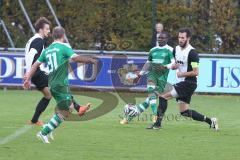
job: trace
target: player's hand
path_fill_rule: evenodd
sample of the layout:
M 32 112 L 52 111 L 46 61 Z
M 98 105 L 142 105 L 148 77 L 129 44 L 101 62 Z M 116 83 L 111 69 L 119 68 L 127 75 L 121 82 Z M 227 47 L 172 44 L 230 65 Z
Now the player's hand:
M 134 80 L 133 78 L 133 83 L 136 84 L 138 83 L 141 77 L 142 76 L 140 76 L 136 77 Z
M 134 83 L 137 83 L 140 78 L 141 77 L 137 74 L 135 73 L 137 72 L 129 72 L 125 75 L 127 76 L 125 77 L 127 81 Z
M 174 70 L 178 69 L 179 65 L 178 63 L 174 63 L 171 67 L 172 70 Z
M 97 65 L 98 61 L 97 59 L 91 58 L 90 60 L 90 64 L 91 63 L 95 65 Z
M 29 80 L 25 80 L 23 84 L 23 88 L 25 89 L 29 89 L 31 86 L 31 82 Z
M 25 75 L 23 77 L 23 82 L 24 80 L 23 87 L 25 89 L 29 89 L 31 85 L 31 83 L 29 79 L 29 75 L 30 77 L 29 72 L 25 73 Z
M 133 83 L 136 84 L 138 83 L 141 77 L 140 72 L 141 71 L 135 71 L 136 77 L 133 79 Z

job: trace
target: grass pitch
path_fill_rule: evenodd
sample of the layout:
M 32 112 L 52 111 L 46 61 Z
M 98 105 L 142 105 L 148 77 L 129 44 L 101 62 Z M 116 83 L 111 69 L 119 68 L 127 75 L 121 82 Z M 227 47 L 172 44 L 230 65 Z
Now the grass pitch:
M 6 91 L 0 90 L 0 160 L 38 160 L 42 159 L 59 160 L 71 159 L 102 160 L 119 160 L 123 159 L 130 160 L 160 159 L 169 160 L 191 160 L 214 159 L 223 160 L 240 159 L 240 119 L 240 97 L 234 96 L 202 96 L 204 95 L 193 96 L 192 102 L 193 106 L 192 108 L 209 116 L 216 116 L 219 120 L 220 132 L 211 131 L 206 124 L 179 117 L 177 103 L 173 100 L 169 101 L 169 106 L 163 124 L 163 129 L 157 130 L 146 130 L 145 127 L 150 123 L 150 110 L 145 113 L 131 124 L 123 126 L 119 124 L 122 108 L 125 102 L 115 93 L 110 93 L 119 100 L 116 108 L 100 117 L 93 119 L 89 121 L 65 122 L 54 132 L 55 140 L 49 144 L 44 144 L 35 138 L 36 133 L 42 128 L 35 126 L 25 125 L 30 119 L 34 111 L 36 104 L 42 96 L 38 91 L 16 91 L 10 90 Z M 94 107 L 104 102 L 101 99 L 84 96 L 82 91 L 78 95 L 74 95 L 77 100 L 81 100 L 81 104 L 91 101 Z M 41 119 L 46 123 L 52 115 L 56 103 L 52 100 L 46 111 L 42 115 Z M 91 92 L 90 94 L 96 95 L 100 94 L 108 99 L 108 95 L 102 92 Z M 141 102 L 145 98 L 137 98 L 137 102 Z

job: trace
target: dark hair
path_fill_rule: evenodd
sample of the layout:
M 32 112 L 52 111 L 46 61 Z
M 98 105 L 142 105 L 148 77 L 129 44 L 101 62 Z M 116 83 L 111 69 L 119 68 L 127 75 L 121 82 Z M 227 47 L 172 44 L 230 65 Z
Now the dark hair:
M 169 36 L 168 32 L 164 31 L 163 31 L 159 34 L 161 35 L 162 34 L 166 35 L 166 38 L 170 37 Z
M 53 38 L 55 39 L 59 39 L 63 37 L 65 33 L 65 29 L 63 27 L 59 26 L 58 26 L 54 28 L 52 34 Z
M 44 17 L 40 17 L 35 23 L 34 25 L 37 32 L 41 29 L 43 29 L 44 25 L 46 24 L 51 25 L 51 23 L 48 19 Z
M 179 33 L 186 33 L 187 38 L 191 37 L 191 32 L 189 28 L 181 28 L 180 30 L 179 28 Z

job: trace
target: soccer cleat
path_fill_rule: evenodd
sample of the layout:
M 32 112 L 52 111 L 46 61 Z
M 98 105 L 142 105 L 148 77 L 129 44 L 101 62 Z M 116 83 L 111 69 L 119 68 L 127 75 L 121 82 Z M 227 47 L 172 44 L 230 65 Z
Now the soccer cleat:
M 80 106 L 78 113 L 79 116 L 83 116 L 90 108 L 91 107 L 91 103 L 87 103 L 87 105 L 85 106 Z
M 39 120 L 35 123 L 34 123 L 31 121 L 28 122 L 29 126 L 30 125 L 43 126 L 44 124 L 44 122 Z
M 48 139 L 48 136 L 44 135 L 40 132 L 38 132 L 36 136 L 37 136 L 38 139 L 42 140 L 43 143 L 50 143 Z
M 217 118 L 211 118 L 212 124 L 210 125 L 210 129 L 211 128 L 217 131 L 219 130 L 218 122 Z
M 46 136 L 52 140 L 54 140 L 53 133 L 51 132 Z
M 152 129 L 157 130 L 161 128 L 161 126 L 157 126 L 156 124 L 151 124 L 145 129 Z
M 121 120 L 120 123 L 121 124 L 128 124 L 129 123 L 127 119 L 125 118 Z

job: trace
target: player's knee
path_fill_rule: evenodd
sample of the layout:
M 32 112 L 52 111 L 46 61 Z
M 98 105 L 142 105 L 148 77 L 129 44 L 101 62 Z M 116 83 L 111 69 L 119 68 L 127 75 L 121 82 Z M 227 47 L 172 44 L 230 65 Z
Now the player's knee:
M 154 85 L 147 85 L 147 89 L 148 93 L 153 93 L 156 88 L 156 86 Z
M 190 111 L 188 109 L 184 111 L 181 111 L 180 113 L 181 115 L 186 117 L 190 117 L 191 115 Z
M 170 95 L 175 98 L 179 97 L 178 96 L 178 94 L 175 88 L 174 88 L 170 91 Z
M 44 94 L 44 96 L 45 98 L 50 100 L 52 98 L 51 93 L 50 95 L 46 95 L 46 97 Z
M 51 93 L 48 88 L 49 87 L 45 87 L 42 91 L 42 93 L 43 93 L 45 98 L 47 99 L 51 99 L 52 97 Z
M 68 110 L 62 110 L 58 108 L 55 109 L 56 114 L 58 114 L 58 116 L 62 119 L 60 120 L 64 120 L 70 116 L 70 111 Z
M 163 100 L 166 101 L 168 100 L 168 96 L 166 95 L 162 95 L 158 98 Z
M 49 92 L 51 91 L 47 91 L 44 95 L 45 98 L 47 99 L 51 99 L 52 97 L 51 93 Z

